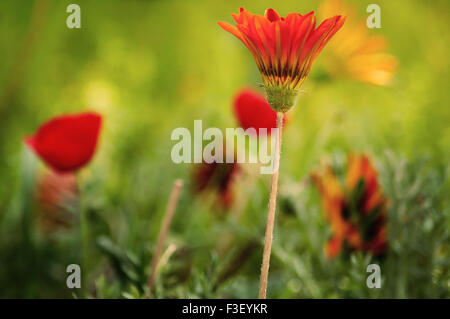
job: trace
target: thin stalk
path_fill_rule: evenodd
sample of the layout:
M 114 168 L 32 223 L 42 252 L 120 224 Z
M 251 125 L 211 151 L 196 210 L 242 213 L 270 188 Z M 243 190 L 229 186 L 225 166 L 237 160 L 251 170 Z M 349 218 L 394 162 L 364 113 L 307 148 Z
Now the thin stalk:
M 160 256 L 164 246 L 165 240 L 167 236 L 177 205 L 179 197 L 183 184 L 181 180 L 176 180 L 174 183 L 166 211 L 164 215 L 157 241 L 157 245 L 153 256 L 148 283 L 149 294 L 151 294 L 157 271 Z
M 81 252 L 81 295 L 87 297 L 86 295 L 89 290 L 87 276 L 88 278 L 89 266 L 89 240 L 90 242 L 88 223 L 89 223 L 87 213 L 88 215 L 86 204 L 85 206 L 84 193 L 85 193 L 83 187 L 80 174 L 76 174 L 76 178 L 78 191 L 78 202 L 80 226 Z
M 22 228 L 22 241 L 20 250 L 23 257 L 22 262 L 26 263 L 26 267 L 27 271 L 30 270 L 29 283 L 23 293 L 27 298 L 35 296 L 36 288 L 36 280 L 40 273 L 33 271 L 37 261 L 36 244 L 36 239 L 34 235 L 34 227 L 33 208 L 36 179 L 36 161 L 34 155 L 30 152 L 28 148 L 24 146 L 22 151 L 21 170 L 21 184 L 20 182 L 21 191 L 19 197 L 21 209 L 20 209 Z
M 272 173 L 271 184 L 268 213 L 265 236 L 265 240 L 263 254 L 261 269 L 259 293 L 259 299 L 266 299 L 267 287 L 272 243 L 273 237 L 273 232 L 275 220 L 275 213 L 278 183 L 279 167 L 282 136 L 283 113 L 279 112 L 277 114 L 277 128 L 274 161 L 274 172 Z

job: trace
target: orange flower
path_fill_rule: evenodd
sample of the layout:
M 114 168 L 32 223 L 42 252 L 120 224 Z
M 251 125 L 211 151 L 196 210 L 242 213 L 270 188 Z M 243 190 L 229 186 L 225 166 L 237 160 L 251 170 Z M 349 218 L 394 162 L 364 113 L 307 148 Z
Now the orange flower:
M 332 258 L 340 253 L 344 244 L 352 250 L 359 250 L 373 253 L 375 255 L 382 255 L 387 249 L 386 229 L 387 215 L 387 201 L 382 194 L 377 178 L 377 173 L 367 156 L 350 153 L 348 157 L 347 169 L 344 186 L 339 180 L 334 171 L 328 164 L 323 164 L 322 171 L 312 173 L 312 178 L 322 197 L 322 204 L 327 220 L 331 223 L 332 237 L 326 246 L 327 257 Z
M 347 16 L 346 26 L 336 36 L 336 40 L 329 44 L 330 49 L 326 53 L 326 57 L 323 61 L 326 70 L 333 75 L 344 75 L 360 81 L 383 86 L 389 85 L 398 63 L 395 57 L 385 52 L 388 45 L 384 37 L 371 34 L 364 19 L 360 19 L 357 14 L 356 9 L 348 5 L 342 0 L 325 0 L 319 9 L 322 16 L 326 16 L 332 13 L 338 12 Z
M 292 12 L 285 17 L 280 17 L 274 9 L 267 9 L 264 16 L 255 15 L 241 8 L 239 14 L 232 14 L 237 26 L 224 22 L 218 22 L 222 28 L 234 35 L 246 45 L 253 55 L 261 74 L 269 104 L 276 112 L 285 112 L 293 106 L 298 90 L 308 75 L 314 61 L 325 45 L 344 23 L 345 18 L 341 16 L 336 16 L 326 19 L 316 28 L 316 19 L 314 11 L 304 15 Z

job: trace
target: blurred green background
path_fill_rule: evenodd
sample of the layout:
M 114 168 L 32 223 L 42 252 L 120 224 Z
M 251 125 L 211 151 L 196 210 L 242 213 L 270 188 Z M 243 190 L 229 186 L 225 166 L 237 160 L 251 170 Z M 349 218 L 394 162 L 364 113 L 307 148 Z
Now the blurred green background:
M 74 1 L 6 1 L 0 3 L 0 230 L 0 297 L 142 297 L 145 292 L 146 275 L 173 180 L 182 178 L 185 184 L 168 240 L 177 248 L 159 275 L 154 296 L 177 298 L 213 297 L 254 298 L 257 294 L 270 176 L 244 174 L 236 184 L 240 198 L 241 219 L 217 218 L 215 206 L 192 193 L 192 165 L 172 163 L 170 133 L 177 127 L 192 128 L 194 119 L 203 119 L 203 127 L 236 127 L 232 106 L 234 94 L 243 86 L 259 86 L 261 79 L 251 54 L 237 39 L 220 29 L 216 21 L 232 21 L 231 15 L 242 6 L 251 12 L 261 14 L 270 6 L 282 14 L 317 10 L 322 1 L 268 1 L 264 0 L 220 1 L 75 1 L 81 8 L 82 29 L 66 28 L 66 7 Z M 269 297 L 278 298 L 450 297 L 449 242 L 450 225 L 448 163 L 450 156 L 449 62 L 450 50 L 450 3 L 446 1 L 380 1 L 382 28 L 368 31 L 386 38 L 390 45 L 386 51 L 396 57 L 399 63 L 390 86 L 382 87 L 359 82 L 347 77 L 329 77 L 319 55 L 285 131 L 280 176 L 280 193 L 269 285 Z M 92 109 L 101 113 L 105 120 L 99 149 L 93 161 L 79 176 L 83 183 L 83 204 L 89 212 L 90 257 L 83 275 L 89 287 L 83 292 L 66 288 L 66 264 L 80 262 L 79 225 L 49 237 L 41 233 L 36 222 L 35 179 L 45 169 L 24 147 L 23 138 L 52 116 Z M 371 256 L 357 253 L 330 261 L 324 255 L 322 247 L 331 233 L 321 211 L 319 196 L 315 189 L 302 183 L 323 156 L 340 159 L 350 150 L 369 152 L 377 165 L 385 194 L 390 199 L 389 254 L 382 262 L 382 289 L 367 289 L 365 266 L 373 261 Z M 368 16 L 364 8 L 374 1 L 346 1 L 355 7 L 362 20 Z M 221 252 L 220 242 L 231 235 L 234 249 Z M 416 196 L 426 199 L 419 203 Z

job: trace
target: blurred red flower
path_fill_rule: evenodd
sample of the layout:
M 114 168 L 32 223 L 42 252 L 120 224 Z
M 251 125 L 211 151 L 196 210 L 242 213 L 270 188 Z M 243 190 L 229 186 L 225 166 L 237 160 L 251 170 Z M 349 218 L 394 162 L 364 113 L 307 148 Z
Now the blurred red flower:
M 88 112 L 83 114 L 62 116 L 54 118 L 42 125 L 34 136 L 26 138 L 26 142 L 45 163 L 58 172 L 72 172 L 86 165 L 91 159 L 95 152 L 97 144 L 102 121 L 102 117 L 95 113 Z
M 312 173 L 312 178 L 321 195 L 323 209 L 332 229 L 333 236 L 326 246 L 327 257 L 332 258 L 340 254 L 343 245 L 347 245 L 351 250 L 359 250 L 369 252 L 375 255 L 383 255 L 387 249 L 387 242 L 386 233 L 388 201 L 383 195 L 377 180 L 377 172 L 367 156 L 350 153 L 348 157 L 345 185 L 342 185 L 331 166 L 323 163 L 321 171 Z
M 230 208 L 234 201 L 234 186 L 236 179 L 241 170 L 240 164 L 237 161 L 236 154 L 232 163 L 226 163 L 226 154 L 224 146 L 223 159 L 223 163 L 219 163 L 215 161 L 209 163 L 205 161 L 195 165 L 192 176 L 193 186 L 194 192 L 198 194 L 203 193 L 212 193 L 217 198 L 217 202 L 221 208 L 226 210 Z
M 304 15 L 297 13 L 291 13 L 282 18 L 274 9 L 267 9 L 264 16 L 255 15 L 240 7 L 239 14 L 232 14 L 237 26 L 224 22 L 217 22 L 221 27 L 235 36 L 243 42 L 251 52 L 260 71 L 266 91 L 269 104 L 277 111 L 285 112 L 293 105 L 293 101 L 297 94 L 297 90 L 307 77 L 314 61 L 325 45 L 331 38 L 344 24 L 345 18 L 341 16 L 336 16 L 326 19 L 316 28 L 316 19 L 314 11 Z
M 262 93 L 254 89 L 248 88 L 244 88 L 238 92 L 234 100 L 234 113 L 241 127 L 245 130 L 249 128 L 255 128 L 257 137 L 261 134 L 260 129 L 266 129 L 267 135 L 271 135 L 271 129 L 276 127 L 276 122 L 277 114 L 270 106 Z M 287 119 L 286 114 L 284 114 L 283 123 L 283 129 Z

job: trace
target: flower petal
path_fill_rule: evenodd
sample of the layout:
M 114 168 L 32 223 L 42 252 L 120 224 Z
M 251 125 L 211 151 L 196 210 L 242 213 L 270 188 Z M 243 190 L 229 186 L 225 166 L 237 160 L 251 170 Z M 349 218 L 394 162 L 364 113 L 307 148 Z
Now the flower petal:
M 234 100 L 234 113 L 241 127 L 245 130 L 249 128 L 254 128 L 256 131 L 256 135 L 264 134 L 264 130 L 259 129 L 266 129 L 265 131 L 269 136 L 272 128 L 276 128 L 276 122 L 277 114 L 270 106 L 261 92 L 248 88 L 244 88 L 238 92 Z M 286 113 L 283 120 L 284 125 L 286 122 Z
M 39 157 L 55 170 L 61 172 L 68 172 L 77 170 L 87 164 L 91 159 L 95 151 L 97 144 L 102 120 L 101 116 L 95 113 L 82 113 L 84 114 L 64 116 L 54 118 L 41 126 L 35 135 L 25 140 L 26 144 L 34 150 Z
M 272 22 L 281 20 L 280 19 L 280 16 L 278 14 L 274 9 L 270 8 L 266 10 L 264 15 L 266 19 L 267 19 Z

